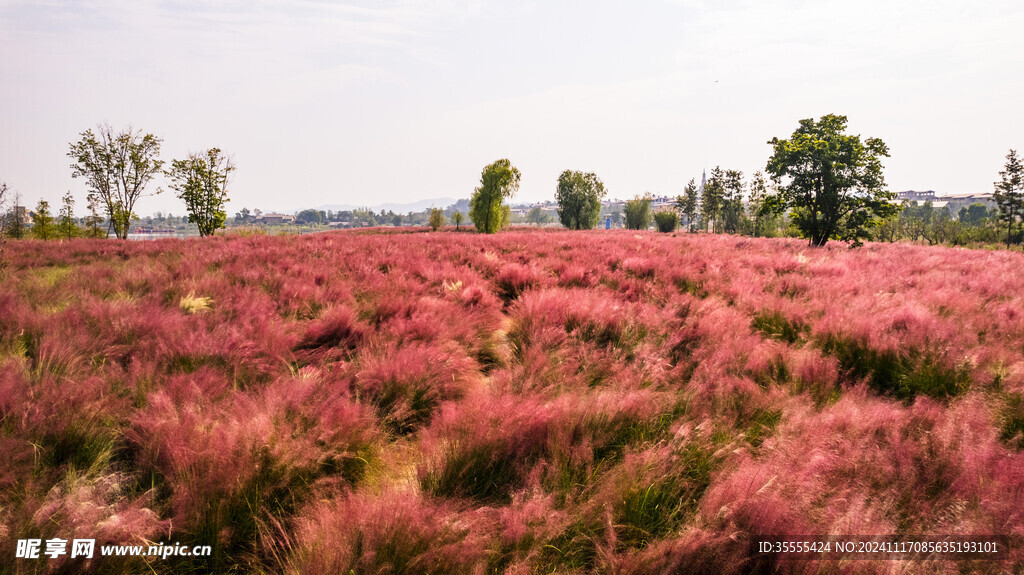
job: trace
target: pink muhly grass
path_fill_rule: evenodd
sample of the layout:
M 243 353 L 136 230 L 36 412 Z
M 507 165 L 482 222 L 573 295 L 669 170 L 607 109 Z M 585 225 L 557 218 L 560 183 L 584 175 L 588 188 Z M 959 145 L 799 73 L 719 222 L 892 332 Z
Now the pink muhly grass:
M 350 494 L 312 507 L 296 520 L 294 543 L 286 561 L 285 573 L 312 575 L 358 572 L 479 573 L 485 569 L 492 544 L 492 521 L 487 515 L 471 512 L 457 512 L 451 505 L 428 502 L 411 492 L 390 492 L 377 496 Z
M 378 350 L 364 350 L 360 357 L 360 370 L 355 374 L 355 395 L 375 405 L 386 429 L 397 434 L 407 434 L 428 423 L 442 402 L 460 399 L 468 387 L 476 380 L 470 375 L 474 372 L 475 362 L 467 357 L 444 352 L 433 346 L 411 345 L 400 347 L 388 347 Z

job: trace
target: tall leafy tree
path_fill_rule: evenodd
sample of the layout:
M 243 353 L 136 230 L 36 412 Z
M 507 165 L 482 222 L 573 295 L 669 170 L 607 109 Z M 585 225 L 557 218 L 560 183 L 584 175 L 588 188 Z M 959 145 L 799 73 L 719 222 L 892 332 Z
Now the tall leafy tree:
M 1000 172 L 1000 181 L 994 183 L 995 189 L 993 198 L 997 205 L 999 212 L 999 219 L 1007 224 L 1007 236 L 1006 243 L 1008 247 L 1013 243 L 1020 243 L 1021 238 L 1012 232 L 1024 213 L 1024 167 L 1015 150 L 1011 149 L 1007 155 L 1004 170 Z
M 77 231 L 77 226 L 75 222 L 73 210 L 75 202 L 70 190 L 62 197 L 62 207 L 60 211 L 57 227 L 57 230 L 60 236 L 69 239 L 75 236 Z
M 96 194 L 104 204 L 111 226 L 117 238 L 126 239 L 137 201 L 144 195 L 146 187 L 162 168 L 164 162 L 158 159 L 162 140 L 151 134 L 144 134 L 131 128 L 116 134 L 109 125 L 103 124 L 97 127 L 97 131 L 87 130 L 81 133 L 79 142 L 71 143 L 68 155 L 72 160 L 72 178 L 84 177 L 90 193 Z
M 698 214 L 699 192 L 694 179 L 691 179 L 686 186 L 682 195 L 676 197 L 676 205 L 680 213 L 686 217 L 688 231 L 693 232 L 693 225 L 696 220 Z
M 869 234 L 870 229 L 900 209 L 893 201 L 895 195 L 887 191 L 882 169 L 881 158 L 889 156 L 888 146 L 879 138 L 868 138 L 862 141 L 860 135 L 846 135 L 847 116 L 824 115 L 818 120 L 804 119 L 789 139 L 774 138 L 768 142 L 774 148 L 765 170 L 779 186 L 777 192 L 769 195 L 764 204 L 764 211 L 780 214 L 789 208 L 793 222 L 813 247 L 823 246 L 831 239 L 851 241 L 856 245 Z
M 167 175 L 171 181 L 170 188 L 177 192 L 177 196 L 185 202 L 189 216 L 189 222 L 196 224 L 201 236 L 211 236 L 216 229 L 223 228 L 226 220 L 225 204 L 227 200 L 227 185 L 230 175 L 235 169 L 234 163 L 217 148 L 212 148 L 202 153 L 194 153 L 182 160 L 173 160 Z
M 463 222 L 464 217 L 461 211 L 456 211 L 451 215 L 451 220 L 456 226 L 456 231 L 458 231 L 461 223 Z
M 55 232 L 54 219 L 50 211 L 49 203 L 41 199 L 37 205 L 34 213 L 32 214 L 33 226 L 31 231 L 34 237 L 38 239 L 47 240 L 55 236 Z
M 518 169 L 514 167 L 508 159 L 500 159 L 486 166 L 481 173 L 481 185 L 475 189 L 470 201 L 470 218 L 479 232 L 486 233 L 495 233 L 501 229 L 507 224 L 510 213 L 510 208 L 502 202 L 511 197 L 518 189 L 521 175 Z
M 566 170 L 559 176 L 556 191 L 556 200 L 558 204 L 558 214 L 560 222 L 567 228 L 572 230 L 591 229 L 597 225 L 600 216 L 601 200 L 605 197 L 606 193 L 603 183 L 594 173 Z

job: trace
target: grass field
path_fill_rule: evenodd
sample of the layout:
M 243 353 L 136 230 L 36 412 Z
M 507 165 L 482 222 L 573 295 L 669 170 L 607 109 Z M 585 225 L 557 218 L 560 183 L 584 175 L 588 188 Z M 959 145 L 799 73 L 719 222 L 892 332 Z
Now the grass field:
M 1010 570 L 1024 562 L 1020 544 L 1000 561 L 789 561 L 755 552 L 761 537 L 995 535 L 1024 538 L 1024 254 L 893 244 L 810 250 L 803 241 L 707 235 L 533 230 L 497 234 L 344 232 L 284 237 L 256 236 L 130 243 L 95 240 L 8 243 L 11 264 L 0 291 L 0 573 L 449 573 L 532 572 L 697 573 L 930 573 Z M 100 544 L 165 542 L 213 546 L 211 557 L 14 559 L 16 539 L 93 538 Z

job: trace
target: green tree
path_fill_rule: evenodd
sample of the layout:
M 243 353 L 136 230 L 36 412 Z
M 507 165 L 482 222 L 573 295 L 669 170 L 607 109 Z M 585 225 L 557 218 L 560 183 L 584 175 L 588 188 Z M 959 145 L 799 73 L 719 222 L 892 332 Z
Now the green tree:
M 429 224 L 433 231 L 436 231 L 446 224 L 446 218 L 442 209 L 438 208 L 430 208 Z
M 70 239 L 77 234 L 77 226 L 75 222 L 73 210 L 74 206 L 74 198 L 69 190 L 63 197 L 57 229 L 60 236 Z
M 679 213 L 674 209 L 665 209 L 657 211 L 652 215 L 656 226 L 659 232 L 668 233 L 675 231 L 679 222 Z
M 625 228 L 635 230 L 645 230 L 650 226 L 651 218 L 651 196 L 648 194 L 644 196 L 637 196 L 633 199 L 625 202 L 624 210 Z
M 722 228 L 722 215 L 725 196 L 725 172 L 717 165 L 712 171 L 710 176 L 706 181 L 703 190 L 700 205 L 706 231 L 710 225 L 711 231 L 718 233 Z
M 737 170 L 726 170 L 722 179 L 723 194 L 721 207 L 722 215 L 722 230 L 727 233 L 736 233 L 740 231 L 744 224 L 743 190 L 744 186 L 742 172 Z
M 103 238 L 107 237 L 107 233 L 100 227 L 103 222 L 103 218 L 99 214 L 99 207 L 101 200 L 97 194 L 90 192 L 87 196 L 87 204 L 88 214 L 85 219 L 86 236 L 92 238 Z
M 510 213 L 510 208 L 502 202 L 511 197 L 518 190 L 520 179 L 520 172 L 511 163 L 508 159 L 500 159 L 485 167 L 481 174 L 481 185 L 475 189 L 470 201 L 470 217 L 478 231 L 484 233 L 495 233 L 504 227 L 508 220 Z
M 247 207 L 243 207 L 240 211 L 236 213 L 235 218 L 236 223 L 240 223 L 243 224 L 248 223 L 251 219 L 251 212 Z
M 764 236 L 764 229 L 766 225 L 771 219 L 769 216 L 762 214 L 762 208 L 769 193 L 767 183 L 762 172 L 758 171 L 752 177 L 750 185 L 750 195 L 748 206 L 752 223 L 752 234 L 756 237 Z
M 1008 248 L 1012 243 L 1020 243 L 1021 239 L 1019 234 L 1014 234 L 1014 229 L 1024 213 L 1024 167 L 1015 150 L 1011 149 L 1006 157 L 1006 163 L 1003 171 L 999 172 L 1001 180 L 994 183 L 995 189 L 993 198 L 997 205 L 999 212 L 999 220 L 1006 223 L 1007 231 L 1006 243 Z
M 41 199 L 32 215 L 33 224 L 32 231 L 33 236 L 38 239 L 47 240 L 53 237 L 56 232 L 54 223 L 54 219 L 51 214 L 49 204 L 47 201 Z
M 163 163 L 159 158 L 161 139 L 130 128 L 116 135 L 110 125 L 99 125 L 95 134 L 90 130 L 81 133 L 81 139 L 76 143 L 71 143 L 68 155 L 73 161 L 71 165 L 73 178 L 84 177 L 90 192 L 98 195 L 105 205 L 107 215 L 116 237 L 126 240 L 131 220 L 136 217 L 134 213 L 135 204 L 144 194 L 146 186 L 159 173 Z
M 818 121 L 804 118 L 789 140 L 774 138 L 769 142 L 773 147 L 773 154 L 766 165 L 766 171 L 778 185 L 778 189 L 765 200 L 765 212 L 780 214 L 790 208 L 793 223 L 812 246 L 822 247 L 831 239 L 850 241 L 857 246 L 868 234 L 870 228 L 899 211 L 899 206 L 893 203 L 894 195 L 887 191 L 880 158 L 889 156 L 888 146 L 880 139 L 870 137 L 862 141 L 859 135 L 846 135 L 847 117 L 839 115 L 825 115 Z
M 456 226 L 456 231 L 458 231 L 461 223 L 462 223 L 464 217 L 461 211 L 456 211 L 451 215 L 451 220 Z
M 565 227 L 572 230 L 591 229 L 597 225 L 600 216 L 601 200 L 605 197 L 606 193 L 603 183 L 594 173 L 567 170 L 562 172 L 558 179 L 556 194 L 559 220 Z
M 211 148 L 201 153 L 193 153 L 184 159 L 173 160 L 170 169 L 165 173 L 171 181 L 169 188 L 177 192 L 177 197 L 185 202 L 189 221 L 197 225 L 200 235 L 204 237 L 212 235 L 217 229 L 224 228 L 227 216 L 225 209 L 227 199 L 227 185 L 230 175 L 236 169 L 232 160 L 223 154 L 219 148 Z
M 323 215 L 320 211 L 313 209 L 307 209 L 299 212 L 295 217 L 295 222 L 298 224 L 320 224 L 323 220 Z M 371 209 L 368 217 L 371 221 L 370 225 L 374 226 L 378 225 L 377 221 L 374 217 Z
M 694 223 L 698 215 L 699 191 L 695 183 L 694 179 L 691 179 L 686 186 L 682 195 L 676 197 L 676 206 L 679 211 L 686 219 L 688 231 L 692 232 Z
M 526 222 L 538 225 L 550 223 L 553 219 L 552 216 L 541 207 L 538 206 L 531 209 L 527 214 L 525 218 Z
M 958 213 L 958 218 L 963 225 L 974 226 L 982 225 L 988 216 L 988 210 L 984 204 L 980 203 L 971 203 L 973 204 L 961 208 Z

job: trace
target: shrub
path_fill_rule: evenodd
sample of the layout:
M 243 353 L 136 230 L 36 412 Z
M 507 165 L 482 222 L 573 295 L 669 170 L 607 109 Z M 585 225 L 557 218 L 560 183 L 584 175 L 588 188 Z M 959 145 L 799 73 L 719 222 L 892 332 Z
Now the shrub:
M 679 218 L 678 213 L 674 210 L 661 210 L 653 213 L 653 218 L 658 231 L 664 233 L 669 233 L 674 231 L 677 229 L 679 222 Z

